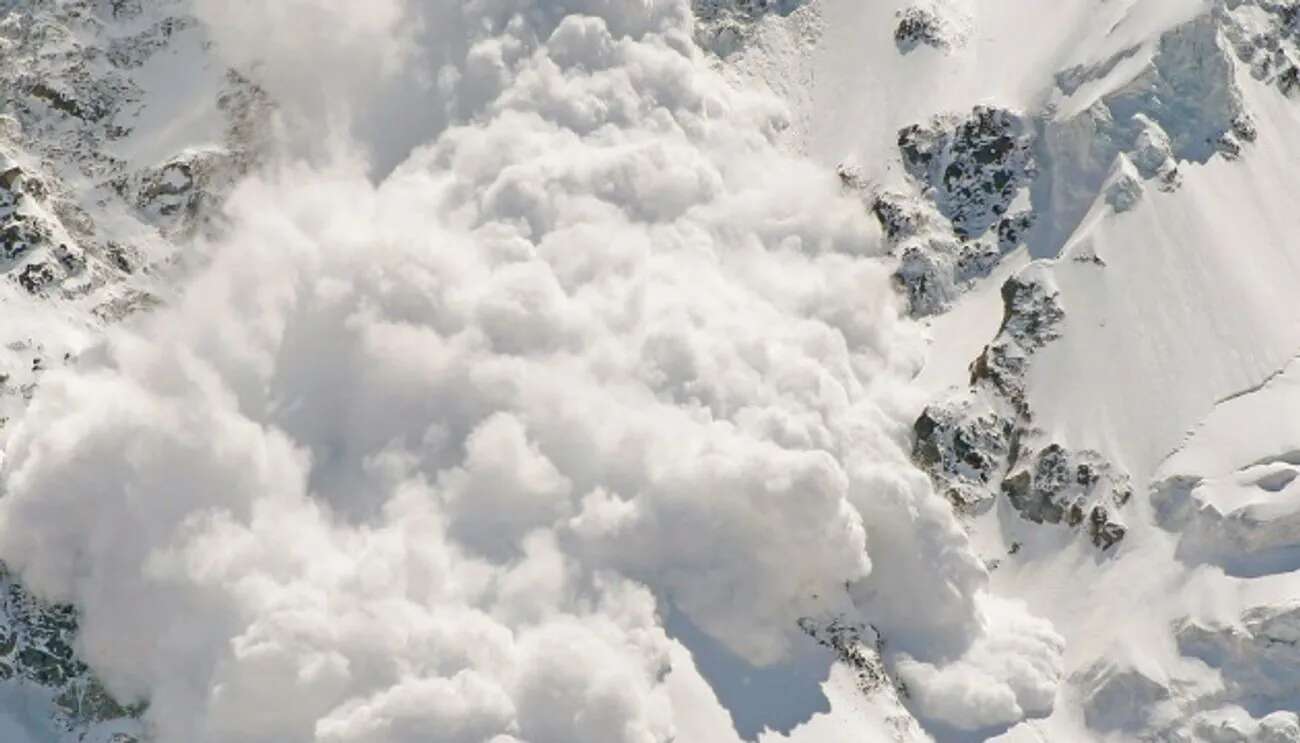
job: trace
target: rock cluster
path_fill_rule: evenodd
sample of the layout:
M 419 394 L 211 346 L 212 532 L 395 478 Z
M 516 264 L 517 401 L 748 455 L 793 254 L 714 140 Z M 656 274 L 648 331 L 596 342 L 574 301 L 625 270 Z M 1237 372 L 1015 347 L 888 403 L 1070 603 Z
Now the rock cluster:
M 114 743 L 133 743 L 137 737 L 120 730 L 138 730 L 138 726 L 126 721 L 137 719 L 144 708 L 142 704 L 124 705 L 112 697 L 74 652 L 77 618 L 75 609 L 65 605 L 49 605 L 31 596 L 0 566 L 0 681 L 15 679 L 51 690 L 54 710 L 54 724 L 65 732 L 74 733 L 102 723 L 120 720 L 119 732 L 109 739 Z
M 1032 269 L 1008 280 L 1003 286 L 1004 318 L 998 335 L 971 366 L 971 386 L 948 399 L 928 406 L 914 425 L 913 457 L 958 511 L 974 515 L 990 509 L 999 494 L 1025 520 L 1040 524 L 1064 525 L 1082 531 L 1100 550 L 1107 551 L 1123 540 L 1127 530 L 1117 516 L 1133 496 L 1129 478 L 1094 451 L 1072 451 L 1045 438 L 1033 425 L 1033 416 L 1025 392 L 1025 377 L 1031 355 L 1058 338 L 1065 313 L 1047 274 Z

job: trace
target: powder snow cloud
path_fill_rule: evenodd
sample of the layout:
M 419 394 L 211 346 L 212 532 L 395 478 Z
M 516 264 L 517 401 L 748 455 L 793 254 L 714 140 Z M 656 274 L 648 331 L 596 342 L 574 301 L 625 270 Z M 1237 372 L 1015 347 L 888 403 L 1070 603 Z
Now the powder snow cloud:
M 412 741 L 589 742 L 672 740 L 677 723 L 664 683 L 672 646 L 659 617 L 666 602 L 733 652 L 761 666 L 787 658 L 800 616 L 836 613 L 875 623 L 889 638 L 899 672 L 922 687 L 917 712 L 962 727 L 1004 724 L 1051 709 L 1062 647 L 1048 625 L 985 597 L 986 574 L 944 503 L 907 459 L 907 415 L 924 343 L 899 312 L 873 222 L 831 172 L 774 145 L 785 114 L 772 99 L 728 87 L 695 50 L 685 1 L 614 0 L 236 4 L 197 3 L 231 61 L 253 67 L 283 107 L 288 154 L 310 154 L 246 180 L 228 202 L 229 224 L 175 302 L 132 327 L 117 329 L 72 371 L 50 372 L 5 452 L 0 553 L 38 591 L 82 608 L 84 654 L 119 695 L 150 699 L 149 718 L 161 741 Z

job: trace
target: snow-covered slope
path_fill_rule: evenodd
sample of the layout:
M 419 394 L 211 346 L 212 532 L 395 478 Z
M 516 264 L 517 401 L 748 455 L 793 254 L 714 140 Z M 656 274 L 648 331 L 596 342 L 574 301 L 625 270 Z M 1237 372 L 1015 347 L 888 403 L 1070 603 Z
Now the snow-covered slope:
M 991 566 L 995 593 L 1024 599 L 1066 636 L 1066 680 L 1052 716 L 1007 733 L 1011 740 L 1294 740 L 1299 734 L 1300 687 L 1288 623 L 1300 594 L 1291 469 L 1297 401 L 1286 392 L 1300 343 L 1300 320 L 1292 289 L 1300 270 L 1300 214 L 1291 206 L 1300 160 L 1300 90 L 1296 87 L 1300 10 L 1293 2 L 921 3 L 821 3 L 816 7 L 825 36 L 788 66 L 815 70 L 799 144 L 828 167 L 845 164 L 888 230 L 915 315 L 931 315 L 933 369 L 921 377 L 938 392 L 917 421 L 915 454 L 958 508 Z M 998 250 L 973 245 L 967 215 L 992 203 L 1001 215 L 1023 210 L 1032 226 Z M 774 29 L 753 35 L 760 79 L 781 68 Z M 1016 124 L 972 135 L 969 124 L 990 110 L 1009 112 Z M 1002 326 L 989 327 L 990 284 L 1001 285 Z M 979 266 L 1008 254 L 1011 278 Z M 996 185 L 966 195 L 972 171 Z M 967 348 L 969 371 L 951 360 L 956 348 Z M 952 143 L 967 140 L 975 160 L 955 153 Z M 915 33 L 934 35 L 940 43 L 914 43 Z M 910 40 L 890 45 L 891 27 Z
M 1300 264 L 1300 7 L 1295 0 L 662 0 L 373 1 L 0 0 L 1 416 L 0 558 L 6 562 L 0 643 L 0 736 L 22 741 L 648 741 L 1300 741 L 1300 304 L 1291 300 Z

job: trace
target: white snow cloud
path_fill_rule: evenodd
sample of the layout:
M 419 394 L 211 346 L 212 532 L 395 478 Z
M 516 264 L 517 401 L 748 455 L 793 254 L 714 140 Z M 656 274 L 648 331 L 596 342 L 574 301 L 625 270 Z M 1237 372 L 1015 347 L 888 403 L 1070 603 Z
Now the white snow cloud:
M 846 608 L 877 624 L 907 657 L 900 669 L 924 683 L 922 710 L 946 720 L 963 711 L 973 683 L 996 688 L 998 720 L 1050 709 L 1059 640 L 1020 610 L 1004 612 L 1033 632 L 1024 643 L 990 631 L 978 601 L 987 578 L 946 506 L 907 460 L 907 401 L 922 345 L 918 330 L 900 318 L 872 220 L 829 171 L 776 148 L 782 110 L 768 98 L 731 89 L 696 56 L 685 0 L 425 2 L 250 4 L 239 12 L 200 1 L 199 8 L 235 61 L 260 60 L 259 75 L 287 105 L 290 139 L 330 134 L 331 120 L 356 152 L 342 163 L 288 166 L 244 182 L 228 204 L 232 224 L 178 301 L 133 328 L 119 329 L 74 371 L 50 372 L 8 449 L 0 511 L 0 553 L 35 589 L 83 608 L 85 655 L 118 693 L 150 698 L 149 719 L 163 741 L 417 741 L 436 729 L 446 740 L 551 743 L 671 740 L 675 717 L 664 683 L 671 645 L 658 616 L 664 600 L 727 647 L 761 665 L 785 659 L 800 616 Z M 426 104 L 441 113 L 407 132 L 372 125 Z M 402 161 L 376 184 L 357 162 Z
M 926 717 L 943 721 L 956 728 L 970 730 L 1011 725 L 1027 716 L 1042 717 L 1051 713 L 1064 670 L 1062 656 L 1065 642 L 1046 621 L 1028 616 L 1022 607 L 985 596 L 980 602 L 982 615 L 989 628 L 957 661 L 941 666 L 904 657 L 898 664 L 899 675 L 915 693 L 917 708 Z

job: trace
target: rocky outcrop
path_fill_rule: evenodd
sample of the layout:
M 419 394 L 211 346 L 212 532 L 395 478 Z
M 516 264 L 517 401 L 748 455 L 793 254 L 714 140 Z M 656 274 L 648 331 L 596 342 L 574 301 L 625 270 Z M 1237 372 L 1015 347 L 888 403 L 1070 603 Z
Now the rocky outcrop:
M 929 473 L 943 495 L 960 511 L 970 513 L 983 512 L 993 501 L 995 492 L 992 488 L 1004 475 L 1016 437 L 1015 422 L 999 413 L 980 395 L 962 395 L 945 404 L 933 405 L 926 408 L 913 426 L 913 459 Z
M 965 40 L 965 33 L 960 22 L 954 19 L 952 9 L 932 2 L 913 5 L 899 10 L 897 14 L 897 23 L 894 34 L 895 44 L 901 54 L 908 54 L 923 46 L 942 51 L 947 51 L 962 45 Z
M 1236 54 L 1255 79 L 1274 86 L 1284 95 L 1300 99 L 1300 6 L 1284 0 L 1220 0 L 1215 12 Z
M 1037 206 L 1046 228 L 1035 236 L 1040 254 L 1054 254 L 1065 244 L 1100 196 L 1117 212 L 1129 211 L 1143 196 L 1147 186 L 1168 192 L 1180 188 L 1185 163 L 1206 163 L 1212 158 L 1238 159 L 1259 135 L 1237 79 L 1241 44 L 1233 45 L 1228 38 L 1241 32 L 1233 16 L 1222 9 L 1201 15 L 1162 34 L 1152 54 L 1140 45 L 1123 49 L 1101 62 L 1069 68 L 1056 75 L 1057 101 L 1049 106 L 1042 124 L 1041 158 L 1051 165 L 1042 170 L 1042 200 Z M 1151 58 L 1127 79 L 1114 77 L 1117 69 L 1132 70 L 1134 57 L 1149 52 Z M 1072 98 L 1085 97 L 1089 104 L 1078 111 Z
M 967 117 L 940 116 L 927 123 L 908 127 L 899 132 L 898 144 L 906 169 L 933 198 L 941 213 L 950 220 L 954 234 L 961 240 L 975 239 L 1025 214 L 1027 210 L 1014 211 L 1012 204 L 1037 173 L 1033 151 L 1033 126 L 1023 116 L 1007 109 L 977 105 Z
M 1031 414 L 1025 395 L 1025 376 L 1030 357 L 1038 350 L 1059 337 L 1059 325 L 1065 316 L 1056 291 L 1043 273 L 1034 277 L 1024 274 L 1008 279 L 1001 288 L 1004 310 L 1003 321 L 998 334 L 971 366 L 971 382 L 973 386 L 987 384 L 1014 409 L 1019 417 L 1028 420 Z
M 862 180 L 853 167 L 842 166 L 839 174 L 847 187 L 858 192 L 882 226 L 890 249 L 900 262 L 894 279 L 907 297 L 910 314 L 920 317 L 940 314 L 979 280 L 988 276 L 1007 254 L 1022 244 L 1034 221 L 1027 191 L 1037 172 L 1033 154 L 1034 138 L 1032 122 L 1009 110 L 979 105 L 966 117 L 946 115 L 900 130 L 896 143 L 908 177 L 907 189 L 876 190 Z
M 1042 524 L 1064 524 L 1070 527 L 1085 530 L 1092 543 L 1104 551 L 1114 546 L 1123 539 L 1127 531 L 1126 527 L 1115 520 L 1114 514 L 1128 503 L 1133 493 L 1128 476 L 1118 472 L 1095 451 L 1071 452 L 1056 444 L 1050 444 L 1036 453 L 1018 452 L 1018 464 L 1002 482 L 1001 489 L 1009 504 L 1027 520 Z
M 72 606 L 46 604 L 28 594 L 0 564 L 0 680 L 38 687 L 51 693 L 54 712 L 52 722 L 62 732 L 78 735 L 78 740 L 118 743 L 134 743 L 143 733 L 142 727 L 134 721 L 144 710 L 142 703 L 123 704 L 112 696 L 77 657 L 74 649 L 77 629 L 77 614 Z M 98 726 L 104 729 L 88 737 L 82 732 Z M 116 721 L 116 725 L 101 725 Z
M 972 365 L 970 387 L 948 399 L 928 406 L 914 424 L 913 457 L 960 513 L 977 514 L 987 510 L 999 495 L 1025 520 L 1038 524 L 1063 525 L 1083 532 L 1102 551 L 1110 550 L 1128 533 L 1117 516 L 1133 496 L 1129 478 L 1094 451 L 1073 451 L 1047 439 L 1034 428 L 1031 410 L 1025 394 L 1025 377 L 1031 356 L 1058 338 L 1065 315 L 1056 291 L 1044 271 L 1032 269 L 1010 279 L 1003 286 L 1004 319 L 997 336 Z
M 847 621 L 838 617 L 803 618 L 798 621 L 799 628 L 819 645 L 833 652 L 837 658 L 854 672 L 859 690 L 868 694 L 893 684 L 881 658 L 883 640 L 873 628 L 867 625 Z

